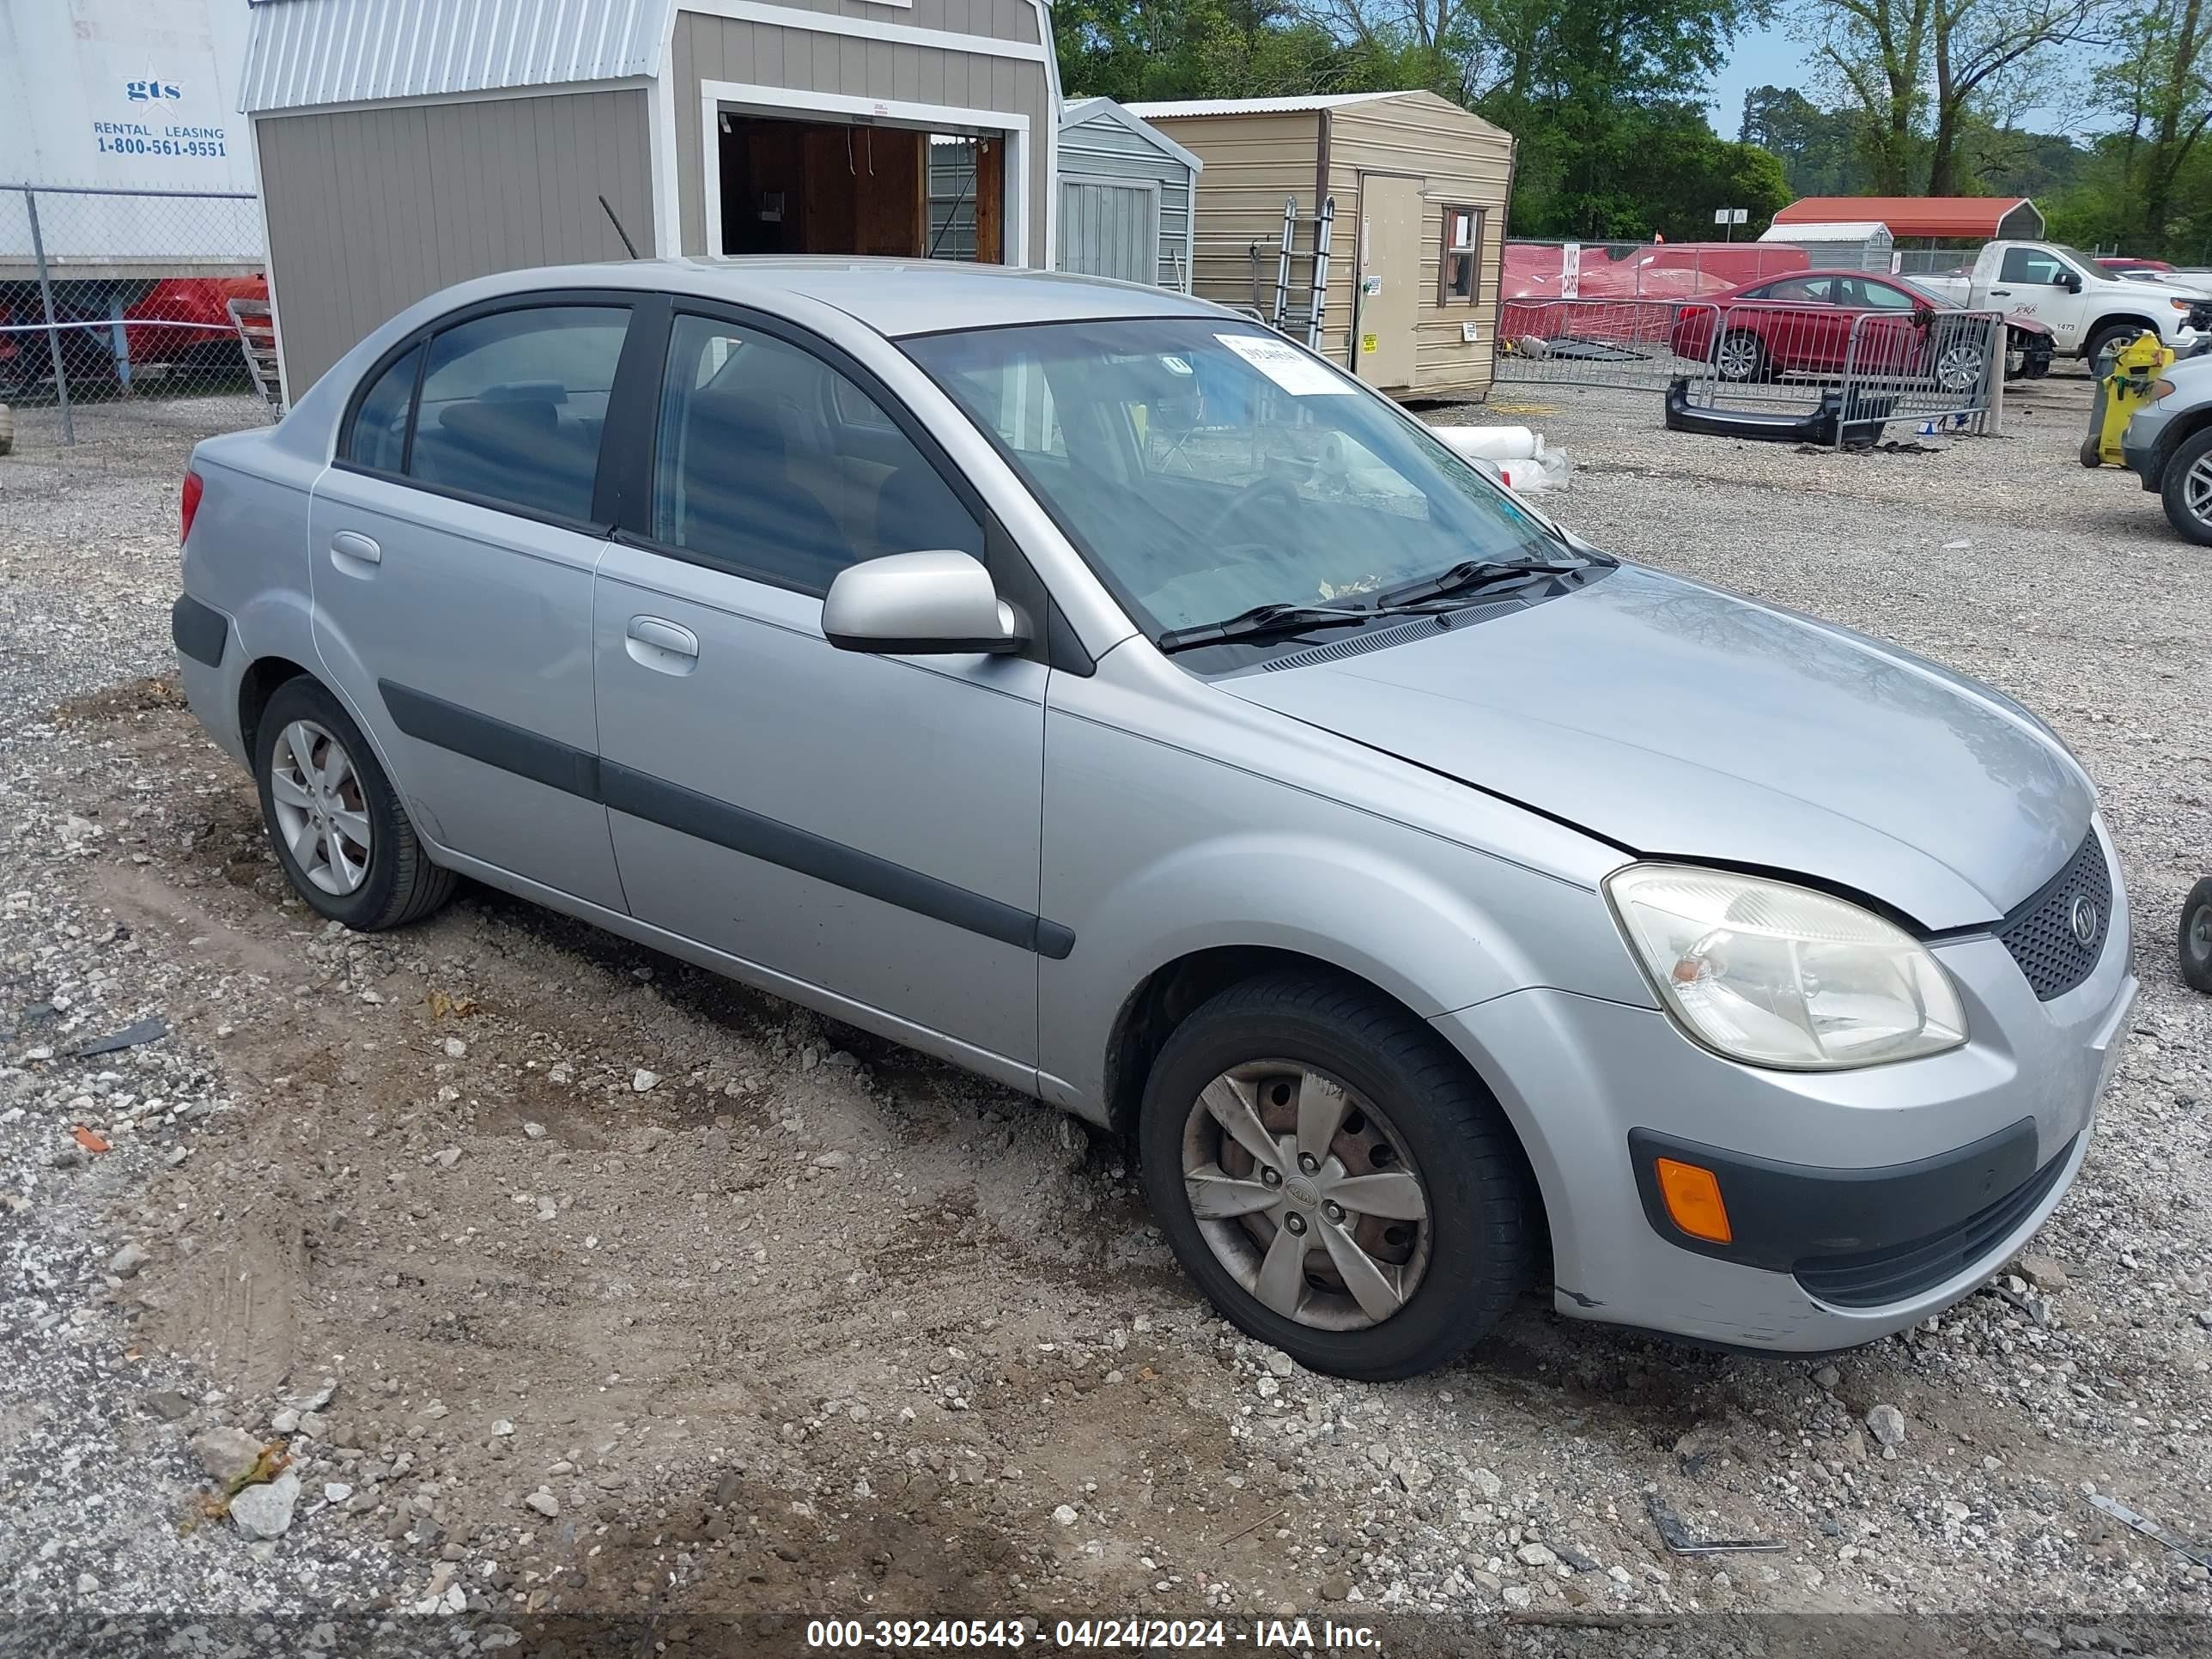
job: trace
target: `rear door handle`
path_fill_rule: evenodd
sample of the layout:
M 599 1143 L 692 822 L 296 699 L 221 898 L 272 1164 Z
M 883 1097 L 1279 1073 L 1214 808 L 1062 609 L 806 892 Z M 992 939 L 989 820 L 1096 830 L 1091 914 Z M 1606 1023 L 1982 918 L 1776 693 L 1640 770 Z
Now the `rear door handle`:
M 378 542 L 365 535 L 349 531 L 340 531 L 332 536 L 331 548 L 333 562 L 340 569 L 347 569 L 349 564 L 375 566 L 381 562 L 381 552 Z
M 699 658 L 699 641 L 693 631 L 664 619 L 647 616 L 635 616 L 628 622 L 626 649 L 632 659 L 651 669 L 679 676 L 691 673 Z

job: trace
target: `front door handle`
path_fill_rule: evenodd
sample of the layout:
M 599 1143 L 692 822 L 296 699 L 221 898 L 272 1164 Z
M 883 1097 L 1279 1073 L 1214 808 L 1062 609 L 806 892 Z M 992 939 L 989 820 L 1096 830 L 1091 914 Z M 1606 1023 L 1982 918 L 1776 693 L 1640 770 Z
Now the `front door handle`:
M 1993 288 L 1987 291 L 1991 297 L 2011 297 L 2010 290 Z
M 381 553 L 380 544 L 368 536 L 349 531 L 340 531 L 332 536 L 330 549 L 335 566 L 343 571 L 356 566 L 374 566 L 381 563 Z
M 698 663 L 699 641 L 693 631 L 664 619 L 644 615 L 630 617 L 627 629 L 626 650 L 632 659 L 651 669 L 679 676 L 690 673 Z

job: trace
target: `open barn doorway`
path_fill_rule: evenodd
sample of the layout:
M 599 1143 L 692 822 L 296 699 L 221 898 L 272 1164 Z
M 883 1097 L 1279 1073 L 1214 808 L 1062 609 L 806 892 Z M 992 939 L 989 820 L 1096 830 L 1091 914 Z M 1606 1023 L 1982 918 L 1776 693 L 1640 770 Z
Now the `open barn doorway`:
M 927 127 L 858 117 L 844 119 L 793 119 L 723 110 L 715 139 L 719 162 L 720 252 L 730 254 L 851 254 L 1004 262 L 1006 142 L 1003 133 L 935 133 Z

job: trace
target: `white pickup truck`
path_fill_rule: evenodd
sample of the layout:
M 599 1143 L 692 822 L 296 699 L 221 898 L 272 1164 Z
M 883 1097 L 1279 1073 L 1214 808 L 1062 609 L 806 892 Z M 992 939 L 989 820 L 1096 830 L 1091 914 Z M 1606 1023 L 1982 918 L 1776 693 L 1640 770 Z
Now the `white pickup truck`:
M 2166 344 L 2180 349 L 2197 343 L 2201 335 L 2188 323 L 2191 307 L 2204 304 L 2205 293 L 2195 285 L 2116 276 L 2101 270 L 2092 258 L 2069 247 L 2047 243 L 1999 240 L 1984 246 L 1967 276 L 1913 277 L 1916 283 L 1970 307 L 2032 315 L 2051 329 L 2057 353 L 2078 355 L 2093 362 L 2106 344 L 2131 339 L 2146 329 L 2156 331 Z

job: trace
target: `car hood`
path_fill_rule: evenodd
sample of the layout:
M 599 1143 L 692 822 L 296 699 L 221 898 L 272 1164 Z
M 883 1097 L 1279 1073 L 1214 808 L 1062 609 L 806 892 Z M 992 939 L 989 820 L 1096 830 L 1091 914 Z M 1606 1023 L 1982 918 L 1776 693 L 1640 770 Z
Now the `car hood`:
M 1871 895 L 1934 932 L 1986 924 L 2013 908 L 2058 870 L 2088 831 L 2095 802 L 2090 784 L 2057 739 L 2002 695 L 1865 637 L 1641 567 L 1625 565 L 1579 590 L 1525 610 L 1384 647 L 1217 681 L 1221 690 L 1572 823 L 1638 854 L 1790 872 Z
M 2209 297 L 2206 285 L 2182 278 L 2160 278 L 2156 280 L 2115 280 L 2130 293 L 2173 299 L 2200 300 Z

